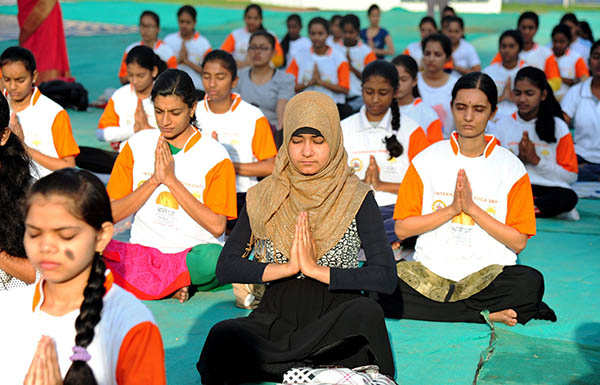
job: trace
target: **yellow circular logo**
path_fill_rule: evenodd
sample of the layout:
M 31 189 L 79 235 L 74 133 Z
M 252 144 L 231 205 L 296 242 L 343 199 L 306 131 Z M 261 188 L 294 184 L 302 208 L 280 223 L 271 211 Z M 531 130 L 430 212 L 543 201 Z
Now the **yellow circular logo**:
M 443 201 L 439 200 L 437 200 L 433 202 L 432 207 L 433 212 L 437 212 L 436 211 L 446 207 L 446 205 Z
M 179 209 L 179 204 L 171 193 L 167 191 L 162 191 L 157 197 L 156 202 L 157 204 L 177 210 Z

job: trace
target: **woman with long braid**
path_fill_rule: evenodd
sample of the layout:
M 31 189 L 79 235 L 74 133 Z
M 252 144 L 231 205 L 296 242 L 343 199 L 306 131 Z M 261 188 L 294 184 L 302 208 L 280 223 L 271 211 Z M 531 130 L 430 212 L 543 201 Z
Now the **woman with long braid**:
M 365 104 L 359 112 L 347 118 L 341 122 L 344 138 L 344 145 L 348 154 L 349 163 L 359 177 L 369 184 L 374 191 L 375 197 L 382 214 L 389 242 L 399 241 L 394 232 L 394 221 L 392 217 L 398 189 L 412 158 L 430 144 L 425 133 L 416 121 L 401 112 L 395 97 L 398 91 L 399 81 L 398 72 L 394 65 L 382 60 L 377 60 L 366 66 L 362 74 L 362 94 Z
M 9 310 L 0 317 L 0 338 L 9 349 L 0 350 L 0 360 L 3 364 L 2 383 L 6 384 L 47 385 L 61 383 L 66 385 L 85 384 L 165 384 L 164 352 L 160 333 L 149 310 L 132 295 L 113 283 L 112 273 L 106 269 L 101 254 L 113 235 L 111 205 L 104 186 L 97 178 L 87 171 L 68 168 L 53 173 L 37 181 L 32 187 L 26 202 L 24 246 L 29 259 L 42 276 L 35 285 L 15 289 L 0 297 L 0 308 Z M 27 333 L 14 333 L 15 324 Z

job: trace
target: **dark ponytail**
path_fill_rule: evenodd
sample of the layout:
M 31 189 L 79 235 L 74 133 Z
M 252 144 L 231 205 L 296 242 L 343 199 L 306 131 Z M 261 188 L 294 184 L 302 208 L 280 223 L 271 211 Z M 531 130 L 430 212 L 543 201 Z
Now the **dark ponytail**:
M 408 74 L 414 79 L 417 79 L 417 77 L 419 70 L 417 62 L 411 56 L 402 54 L 395 57 L 391 62 L 394 65 L 403 67 Z M 420 97 L 417 83 L 413 88 L 412 93 L 413 97 Z
M 546 91 L 546 98 L 540 102 L 535 127 L 536 133 L 540 139 L 548 143 L 554 143 L 557 141 L 555 131 L 555 123 L 554 116 L 563 119 L 563 113 L 560 105 L 555 97 L 552 89 L 547 80 L 544 72 L 534 67 L 525 67 L 517 72 L 515 79 L 515 85 L 518 81 L 526 79 L 530 82 L 542 92 Z
M 146 46 L 140 45 L 131 49 L 127 54 L 125 61 L 126 64 L 136 63 L 141 67 L 146 69 L 152 72 L 155 67 L 157 68 L 157 75 L 163 72 L 167 67 L 166 63 L 150 48 Z
M 38 180 L 30 189 L 25 210 L 27 214 L 32 201 L 32 197 L 39 195 L 46 197 L 57 195 L 68 198 L 67 210 L 74 216 L 85 222 L 97 231 L 101 230 L 104 223 L 113 221 L 110 200 L 103 184 L 98 178 L 88 171 L 72 168 L 64 168 L 56 171 Z M 90 345 L 94 338 L 94 328 L 100 322 L 103 305 L 103 297 L 106 291 L 104 286 L 106 269 L 100 253 L 95 253 L 93 259 L 87 284 L 83 292 L 84 298 L 80 308 L 80 313 L 75 322 L 76 333 L 73 362 L 62 382 L 66 385 L 89 384 L 93 385 L 97 384 L 94 374 L 87 362 L 90 357 L 85 349 Z
M 75 322 L 76 333 L 75 342 L 76 347 L 87 348 L 93 340 L 95 335 L 94 328 L 100 321 L 103 304 L 103 298 L 106 291 L 104 284 L 106 267 L 99 252 L 94 257 L 88 281 L 83 293 L 84 298 L 80 308 L 80 313 Z M 67 372 L 63 382 L 64 385 L 78 385 L 82 384 L 91 385 L 98 385 L 93 372 L 85 359 L 81 360 L 75 359 Z
M 393 89 L 394 93 L 397 91 L 399 82 L 398 73 L 394 65 L 388 61 L 382 60 L 375 60 L 367 65 L 362 72 L 362 85 L 372 76 L 379 76 L 387 80 Z M 403 146 L 398 140 L 396 134 L 400 128 L 400 111 L 397 101 L 394 97 L 390 106 L 392 115 L 391 126 L 394 133 L 390 136 L 383 139 L 391 159 L 398 157 L 403 154 Z

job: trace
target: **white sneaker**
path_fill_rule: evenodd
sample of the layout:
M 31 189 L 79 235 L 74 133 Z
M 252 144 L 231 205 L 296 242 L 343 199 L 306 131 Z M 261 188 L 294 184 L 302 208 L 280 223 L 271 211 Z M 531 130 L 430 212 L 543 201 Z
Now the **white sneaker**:
M 571 210 L 571 211 L 559 214 L 555 217 L 558 219 L 569 221 L 579 221 L 580 219 L 580 215 L 576 209 L 577 208 L 575 208 Z

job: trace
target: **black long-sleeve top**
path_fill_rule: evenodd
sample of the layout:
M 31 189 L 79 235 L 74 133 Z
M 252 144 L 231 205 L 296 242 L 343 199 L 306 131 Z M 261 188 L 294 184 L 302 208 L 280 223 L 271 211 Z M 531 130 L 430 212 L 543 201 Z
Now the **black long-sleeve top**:
M 390 294 L 395 290 L 397 283 L 397 277 L 395 263 L 392 251 L 386 236 L 380 212 L 372 192 L 368 192 L 360 208 L 355 217 L 359 237 L 366 256 L 366 262 L 362 267 L 346 269 L 340 268 L 330 268 L 330 290 L 364 290 Z M 263 283 L 262 276 L 267 264 L 241 257 L 244 253 L 251 236 L 251 229 L 245 205 L 240 213 L 237 223 L 226 242 L 219 258 L 216 269 L 217 279 L 222 283 Z

